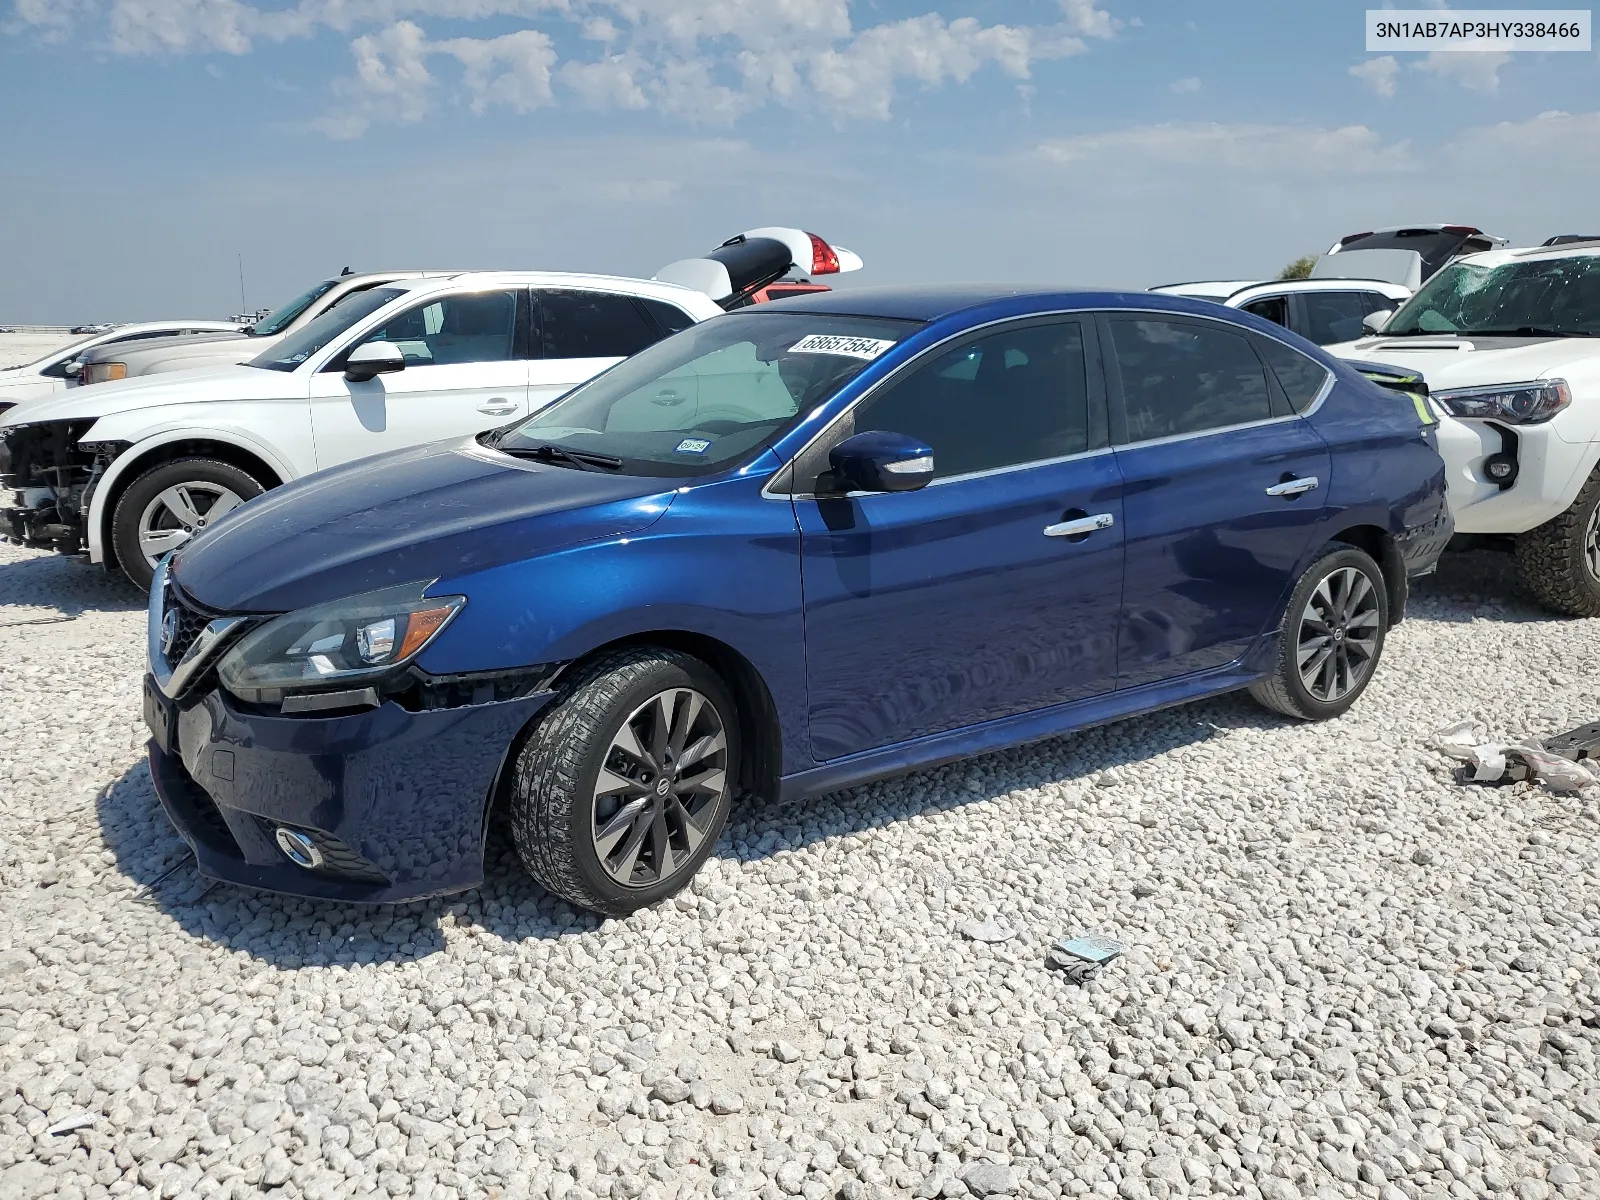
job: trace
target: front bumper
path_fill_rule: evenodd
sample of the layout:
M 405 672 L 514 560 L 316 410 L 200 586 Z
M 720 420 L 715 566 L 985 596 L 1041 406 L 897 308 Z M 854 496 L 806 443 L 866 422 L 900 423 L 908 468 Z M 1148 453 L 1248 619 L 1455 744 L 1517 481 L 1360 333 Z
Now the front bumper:
M 414 713 L 391 702 L 362 713 L 321 718 L 269 716 L 240 710 L 218 689 L 176 706 L 165 701 L 151 676 L 146 682 L 146 716 L 155 734 L 148 751 L 156 791 L 169 818 L 192 849 L 202 873 L 226 882 L 326 900 L 393 903 L 468 889 L 482 882 L 485 826 L 490 797 L 518 733 L 553 697 L 547 690 L 514 700 Z M 309 835 L 323 853 L 317 869 L 297 867 L 276 844 L 280 825 Z
M 1594 449 L 1588 442 L 1571 442 L 1562 437 L 1555 423 L 1514 427 L 1509 441 L 1497 422 L 1457 419 L 1446 416 L 1440 419 L 1438 449 L 1446 464 L 1449 499 L 1458 532 L 1468 534 L 1520 534 L 1554 518 L 1571 506 L 1593 463 Z M 1506 488 L 1489 478 L 1485 466 L 1488 458 L 1509 452 L 1518 464 L 1514 482 Z

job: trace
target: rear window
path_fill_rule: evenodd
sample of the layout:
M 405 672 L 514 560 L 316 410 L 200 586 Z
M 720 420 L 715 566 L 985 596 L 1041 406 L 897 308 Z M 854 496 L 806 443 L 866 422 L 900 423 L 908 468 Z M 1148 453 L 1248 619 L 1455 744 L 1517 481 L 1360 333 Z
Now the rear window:
M 1254 344 L 1277 380 L 1295 412 L 1303 413 L 1309 408 L 1331 374 L 1325 367 L 1299 352 L 1271 338 L 1256 337 Z
M 1428 229 L 1403 229 L 1369 234 L 1341 242 L 1339 252 L 1373 249 L 1397 249 L 1417 252 L 1421 256 L 1423 279 L 1427 278 L 1439 270 L 1458 254 L 1492 248 L 1492 243 L 1464 232 Z

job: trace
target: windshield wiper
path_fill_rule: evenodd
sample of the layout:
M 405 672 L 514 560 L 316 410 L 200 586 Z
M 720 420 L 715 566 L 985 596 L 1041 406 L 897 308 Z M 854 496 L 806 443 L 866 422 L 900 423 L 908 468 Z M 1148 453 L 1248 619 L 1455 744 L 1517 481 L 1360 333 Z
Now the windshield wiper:
M 495 449 L 512 456 L 559 464 L 568 464 L 584 469 L 620 470 L 624 460 L 613 456 L 580 450 L 569 449 L 550 444 L 540 444 L 530 447 L 494 445 Z

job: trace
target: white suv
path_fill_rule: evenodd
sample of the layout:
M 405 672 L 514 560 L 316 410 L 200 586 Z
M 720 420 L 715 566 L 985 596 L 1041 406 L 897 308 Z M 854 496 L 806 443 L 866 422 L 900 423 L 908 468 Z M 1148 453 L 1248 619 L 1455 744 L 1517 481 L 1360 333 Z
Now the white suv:
M 1600 616 L 1600 311 L 1600 240 L 1526 249 L 1501 249 L 1464 257 L 1440 269 L 1374 336 L 1327 347 L 1335 355 L 1407 368 L 1423 376 L 1441 420 L 1437 445 L 1447 464 L 1450 502 L 1458 535 L 1479 535 L 1514 548 L 1523 582 L 1548 608 L 1571 615 Z
M 736 304 L 797 266 L 818 273 L 856 269 L 861 259 L 797 231 L 759 230 L 661 273 L 694 279 L 696 287 L 661 281 L 547 272 L 479 272 L 398 280 L 354 294 L 245 364 L 208 367 L 83 387 L 57 400 L 21 404 L 0 418 L 0 490 L 0 532 L 13 541 L 114 564 L 143 587 L 161 556 L 265 489 L 343 462 L 398 448 L 475 433 L 524 418 L 628 355 Z M 697 396 L 665 389 L 654 402 L 678 413 Z
M 1389 316 L 1411 295 L 1410 287 L 1377 279 L 1327 278 L 1260 282 L 1228 281 L 1176 283 L 1150 288 L 1152 292 L 1206 300 L 1249 312 L 1288 328 L 1318 345 L 1347 341 L 1360 335 L 1368 316 Z

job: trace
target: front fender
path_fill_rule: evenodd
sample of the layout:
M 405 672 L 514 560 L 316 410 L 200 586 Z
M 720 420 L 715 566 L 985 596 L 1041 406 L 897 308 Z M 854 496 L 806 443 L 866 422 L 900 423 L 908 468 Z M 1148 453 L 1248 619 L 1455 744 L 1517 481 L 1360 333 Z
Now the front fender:
M 107 562 L 105 550 L 112 498 L 118 495 L 123 485 L 142 472 L 152 453 L 180 442 L 206 441 L 236 447 L 261 459 L 285 482 L 303 473 L 276 448 L 250 432 L 234 428 L 184 426 L 170 427 L 131 438 L 127 435 L 136 422 L 129 420 L 145 414 L 127 413 L 102 418 L 93 425 L 81 442 L 131 441 L 132 445 L 113 461 L 94 489 L 87 520 L 87 538 L 91 563 Z
M 688 635 L 712 640 L 742 656 L 760 676 L 772 698 L 782 732 L 782 772 L 789 773 L 812 765 L 806 738 L 806 678 L 798 529 L 791 501 L 760 497 L 761 478 L 739 478 L 682 492 L 659 521 L 639 533 L 587 543 L 468 576 L 440 579 L 430 594 L 465 594 L 469 601 L 458 617 L 422 655 L 418 664 L 430 673 L 449 674 L 502 669 L 579 659 L 608 644 L 649 634 Z

